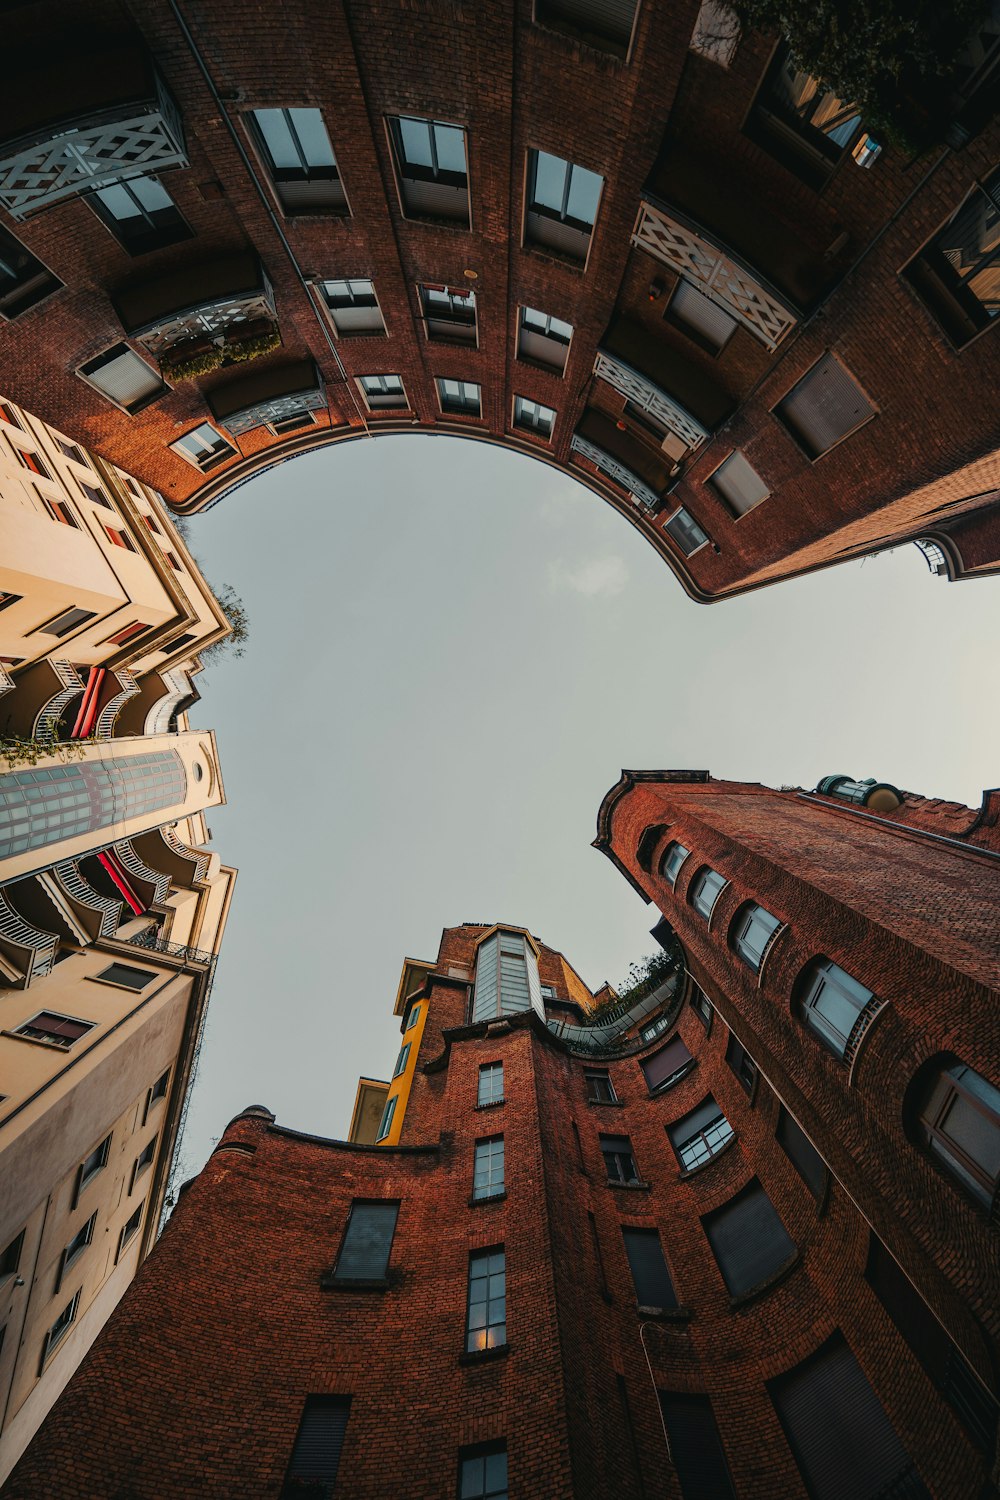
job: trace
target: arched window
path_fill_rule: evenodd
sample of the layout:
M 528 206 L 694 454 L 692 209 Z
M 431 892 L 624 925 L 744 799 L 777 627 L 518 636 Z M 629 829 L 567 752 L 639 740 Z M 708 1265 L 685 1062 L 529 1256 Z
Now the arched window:
M 751 902 L 741 907 L 731 929 L 732 946 L 742 959 L 756 972 L 760 969 L 764 953 L 775 933 L 781 926 L 781 920 L 758 904 Z
M 1000 1184 L 1000 1090 L 967 1065 L 943 1057 L 925 1072 L 918 1082 L 912 1108 L 912 1122 L 917 1134 L 943 1169 L 985 1207 L 991 1207 Z
M 675 840 L 668 845 L 661 860 L 659 873 L 673 888 L 680 870 L 690 852 L 687 848 Z
M 874 998 L 871 992 L 845 971 L 829 959 L 819 957 L 809 965 L 799 982 L 798 1005 L 803 1022 L 833 1055 L 843 1060 L 852 1030 L 863 1010 Z
M 717 898 L 727 883 L 725 877 L 710 867 L 703 867 L 695 877 L 691 887 L 690 900 L 693 906 L 707 922 L 710 918 Z

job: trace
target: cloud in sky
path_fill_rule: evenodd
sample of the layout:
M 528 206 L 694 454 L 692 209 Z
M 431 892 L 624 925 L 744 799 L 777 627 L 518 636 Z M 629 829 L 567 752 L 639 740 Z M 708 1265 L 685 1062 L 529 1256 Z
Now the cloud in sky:
M 616 555 L 606 555 L 571 565 L 564 559 L 555 559 L 549 564 L 548 574 L 550 588 L 554 591 L 572 591 L 589 598 L 612 598 L 622 593 L 628 581 L 629 571 L 623 559 Z

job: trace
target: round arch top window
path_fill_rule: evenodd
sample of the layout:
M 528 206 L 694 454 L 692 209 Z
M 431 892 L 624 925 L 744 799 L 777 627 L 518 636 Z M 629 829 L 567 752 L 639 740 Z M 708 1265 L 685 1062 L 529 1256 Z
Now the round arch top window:
M 193 764 L 193 769 L 195 780 L 200 782 L 204 776 L 204 769 L 200 761 L 195 761 Z

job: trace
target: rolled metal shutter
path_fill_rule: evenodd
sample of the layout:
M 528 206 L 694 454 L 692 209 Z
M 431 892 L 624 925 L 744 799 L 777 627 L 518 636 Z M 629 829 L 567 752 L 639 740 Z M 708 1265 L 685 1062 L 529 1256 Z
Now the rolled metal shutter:
M 794 1254 L 795 1246 L 777 1213 L 759 1182 L 753 1181 L 737 1196 L 702 1220 L 710 1244 L 730 1293 L 738 1297 L 774 1274 Z
M 709 1398 L 701 1395 L 660 1393 L 659 1397 L 670 1440 L 671 1453 L 684 1500 L 735 1500 L 730 1474 Z
M 650 1057 L 642 1061 L 641 1065 L 648 1087 L 652 1091 L 661 1085 L 664 1081 L 678 1072 L 691 1061 L 691 1054 L 680 1037 L 675 1037 Z
M 852 432 L 874 415 L 875 409 L 847 371 L 831 353 L 821 359 L 798 383 L 777 407 L 776 412 L 813 458 L 819 457 L 843 437 Z
M 304 1479 L 325 1482 L 329 1494 L 337 1477 L 350 1408 L 350 1397 L 310 1396 L 306 1400 L 286 1478 L 287 1493 L 296 1493 L 291 1482 Z
M 741 451 L 737 448 L 710 477 L 709 482 L 736 516 L 741 516 L 770 495 L 768 487 L 746 459 Z

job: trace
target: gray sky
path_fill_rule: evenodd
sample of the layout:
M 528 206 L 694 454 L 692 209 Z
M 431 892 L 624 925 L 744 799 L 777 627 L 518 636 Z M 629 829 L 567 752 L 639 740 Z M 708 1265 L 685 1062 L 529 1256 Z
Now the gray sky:
M 654 947 L 647 934 L 656 916 L 591 845 L 599 803 L 623 767 L 707 767 L 715 776 L 812 787 L 823 774 L 875 775 L 914 791 L 979 804 L 982 789 L 999 782 L 1000 700 L 995 681 L 1000 589 L 988 580 L 953 585 L 932 576 L 912 545 L 711 607 L 692 604 L 641 536 L 592 493 L 550 468 L 483 444 L 420 435 L 346 444 L 295 460 L 253 481 L 191 524 L 191 543 L 211 582 L 234 584 L 248 608 L 252 637 L 245 657 L 206 670 L 194 724 L 216 728 L 229 806 L 211 813 L 214 847 L 241 870 L 214 991 L 184 1151 L 185 1167 L 197 1171 L 230 1117 L 252 1102 L 267 1104 L 287 1126 L 334 1137 L 346 1134 L 359 1074 L 388 1078 L 400 1042 L 391 1010 L 403 957 L 433 958 L 442 926 L 499 919 L 524 925 L 567 956 L 590 986 L 623 978 L 630 962 Z

